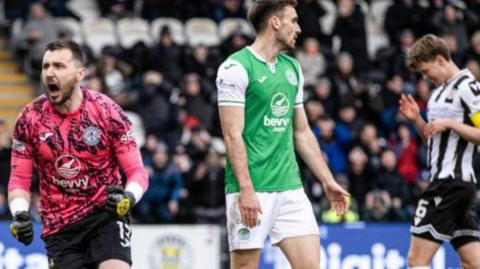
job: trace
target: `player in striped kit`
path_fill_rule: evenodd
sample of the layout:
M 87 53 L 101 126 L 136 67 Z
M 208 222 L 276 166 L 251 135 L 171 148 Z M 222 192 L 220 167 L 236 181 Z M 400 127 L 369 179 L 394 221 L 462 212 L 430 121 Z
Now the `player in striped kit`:
M 430 172 L 430 184 L 419 200 L 411 228 L 412 235 L 408 257 L 408 263 L 411 268 L 421 269 L 428 268 L 433 256 L 443 242 L 448 241 L 456 250 L 464 268 L 480 268 L 480 249 L 478 224 L 475 206 L 475 186 L 476 180 L 473 167 L 473 162 L 477 149 L 476 143 L 480 143 L 480 102 L 480 85 L 468 69 L 460 70 L 452 60 L 447 45 L 444 40 L 430 33 L 416 41 L 409 51 L 407 57 L 407 65 L 414 72 L 418 72 L 428 79 L 435 83 L 436 87 L 428 101 L 426 122 L 420 115 L 419 108 L 412 97 L 403 95 L 399 102 L 399 108 L 404 117 L 413 122 L 419 134 L 427 144 L 427 161 Z

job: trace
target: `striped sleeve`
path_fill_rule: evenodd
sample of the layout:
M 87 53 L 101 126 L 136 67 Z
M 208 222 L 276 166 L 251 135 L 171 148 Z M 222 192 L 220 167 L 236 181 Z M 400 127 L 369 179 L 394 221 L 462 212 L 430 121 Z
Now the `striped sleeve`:
M 304 99 L 303 101 L 304 95 L 304 79 L 301 67 L 299 62 L 298 61 L 296 62 L 297 66 L 297 72 L 299 75 L 298 86 L 298 90 L 295 98 L 295 102 L 294 107 L 296 108 L 303 107 Z
M 248 75 L 245 69 L 239 62 L 234 60 L 228 59 L 219 67 L 217 75 L 216 84 L 218 92 L 218 106 L 237 106 L 244 107 L 245 103 L 245 93 L 248 86 Z

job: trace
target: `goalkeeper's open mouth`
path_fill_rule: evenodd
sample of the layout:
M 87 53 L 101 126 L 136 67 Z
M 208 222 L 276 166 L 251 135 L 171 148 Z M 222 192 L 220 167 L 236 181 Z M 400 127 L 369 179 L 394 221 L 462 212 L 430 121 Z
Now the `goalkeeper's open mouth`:
M 60 95 L 60 88 L 58 84 L 54 82 L 48 82 L 47 85 L 47 92 L 49 96 L 53 99 L 55 99 L 59 97 Z

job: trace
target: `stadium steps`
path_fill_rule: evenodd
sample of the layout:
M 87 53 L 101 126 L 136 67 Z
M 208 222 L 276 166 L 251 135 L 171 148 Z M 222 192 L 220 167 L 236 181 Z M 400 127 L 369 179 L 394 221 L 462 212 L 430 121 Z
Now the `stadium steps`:
M 31 101 L 34 99 L 34 89 L 30 83 L 27 75 L 18 72 L 20 66 L 15 61 L 10 51 L 0 48 L 0 118 L 6 121 L 8 128 L 12 129 L 17 116 L 22 108 Z

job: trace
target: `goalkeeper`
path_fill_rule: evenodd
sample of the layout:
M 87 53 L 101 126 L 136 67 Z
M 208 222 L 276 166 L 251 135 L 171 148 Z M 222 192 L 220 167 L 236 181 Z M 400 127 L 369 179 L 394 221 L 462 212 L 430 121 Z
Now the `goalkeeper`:
M 54 41 L 47 46 L 42 65 L 42 83 L 46 92 L 24 108 L 18 117 L 15 127 L 12 148 L 11 172 L 8 186 L 9 206 L 13 219 L 9 232 L 22 244 L 29 245 L 33 239 L 32 221 L 29 212 L 31 179 L 34 165 L 38 171 L 40 199 L 39 210 L 42 222 L 42 232 L 41 236 L 45 243 L 50 268 L 61 268 L 78 269 L 82 268 L 125 269 L 131 266 L 130 228 L 129 214 L 133 206 L 140 200 L 148 185 L 148 176 L 143 166 L 140 153 L 133 138 L 132 127 L 123 110 L 109 98 L 102 94 L 79 86 L 85 75 L 84 58 L 79 46 L 74 41 Z M 127 179 L 124 189 L 119 170 L 119 164 L 123 169 Z

